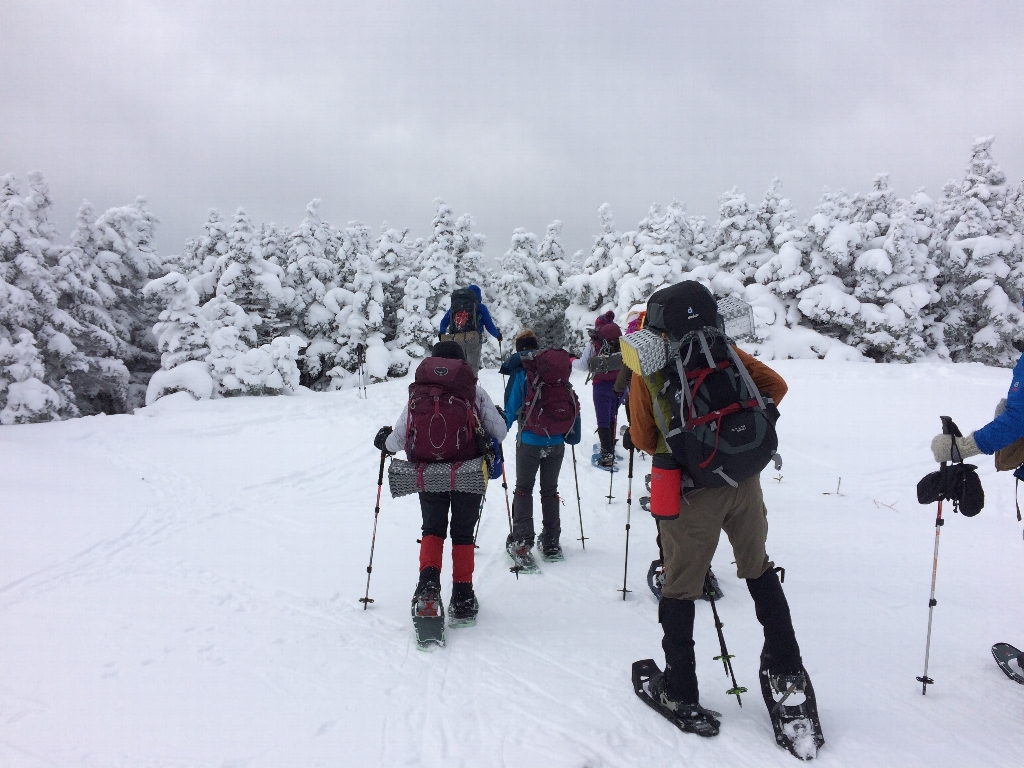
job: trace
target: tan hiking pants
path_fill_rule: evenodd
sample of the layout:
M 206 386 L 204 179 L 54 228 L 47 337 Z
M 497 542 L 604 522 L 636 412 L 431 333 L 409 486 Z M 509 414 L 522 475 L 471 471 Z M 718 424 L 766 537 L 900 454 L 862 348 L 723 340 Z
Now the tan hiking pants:
M 768 558 L 765 547 L 768 526 L 759 475 L 739 483 L 738 488 L 693 489 L 680 500 L 680 516 L 673 520 L 661 520 L 658 524 L 665 565 L 665 581 L 662 592 L 663 596 L 683 600 L 697 599 L 701 596 L 704 580 L 717 547 L 721 531 L 725 530 L 733 549 L 739 579 L 756 579 L 774 565 Z

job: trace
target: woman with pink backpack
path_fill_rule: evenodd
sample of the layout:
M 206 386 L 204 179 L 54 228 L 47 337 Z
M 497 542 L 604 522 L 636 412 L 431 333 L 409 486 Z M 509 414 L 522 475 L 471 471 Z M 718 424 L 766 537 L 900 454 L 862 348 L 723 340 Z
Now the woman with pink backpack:
M 500 456 L 500 444 L 508 430 L 497 408 L 477 381 L 461 347 L 454 340 L 436 343 L 431 352 L 418 366 L 408 402 L 393 427 L 381 427 L 373 442 L 376 449 L 391 454 L 405 450 L 409 463 L 392 461 L 392 468 L 401 463 L 413 473 L 411 484 L 404 492 L 418 492 L 422 517 L 422 532 L 419 560 L 419 580 L 413 597 L 412 614 L 420 645 L 443 644 L 444 614 L 440 583 L 444 542 L 450 530 L 452 541 L 452 588 L 448 620 L 451 627 L 474 625 L 479 605 L 472 584 L 474 568 L 474 533 L 483 493 L 457 491 L 456 473 L 459 468 L 478 466 L 482 457 L 492 450 Z M 428 490 L 432 477 L 431 467 L 451 467 L 451 490 Z M 388 470 L 394 496 L 397 482 Z M 476 481 L 487 487 L 477 471 Z M 482 469 L 490 469 L 485 460 Z

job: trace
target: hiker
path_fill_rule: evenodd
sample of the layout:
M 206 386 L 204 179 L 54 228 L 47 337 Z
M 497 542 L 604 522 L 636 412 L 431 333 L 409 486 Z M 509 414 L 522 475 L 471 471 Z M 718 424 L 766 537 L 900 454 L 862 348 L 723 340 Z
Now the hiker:
M 770 444 L 756 449 L 774 452 L 777 441 L 774 431 L 777 407 L 788 387 L 775 371 L 713 333 L 718 316 L 716 298 L 697 281 L 685 281 L 658 291 L 648 301 L 645 335 L 659 343 L 659 333 L 668 338 L 668 364 L 647 376 L 634 372 L 630 388 L 630 438 L 635 447 L 652 455 L 651 511 L 657 522 L 665 568 L 659 612 L 666 663 L 665 670 L 650 677 L 649 697 L 683 723 L 680 727 L 704 736 L 717 735 L 720 724 L 714 713 L 700 706 L 693 637 L 695 600 L 700 598 L 722 529 L 727 532 L 735 557 L 738 577 L 746 580 L 765 639 L 761 658 L 762 670 L 775 687 L 813 694 L 807 680 L 785 595 L 765 547 L 768 527 L 759 474 L 769 458 L 757 458 L 752 475 L 737 481 L 721 468 L 714 474 L 691 455 L 680 456 L 680 440 L 697 439 L 696 428 L 668 429 L 686 416 L 688 397 L 679 398 L 682 386 L 678 372 L 684 354 L 708 372 L 707 387 L 721 383 L 699 343 L 684 347 L 698 329 L 710 339 L 715 363 L 726 359 L 736 375 L 724 381 L 751 381 L 735 391 L 732 402 L 746 402 L 739 412 L 760 419 L 762 433 L 770 421 Z M 717 449 L 717 439 L 730 440 L 721 415 L 709 443 Z M 693 384 L 694 407 L 707 392 Z M 756 431 L 747 423 L 737 430 L 747 436 Z M 684 346 L 673 359 L 671 349 L 682 340 Z M 712 452 L 710 460 L 725 461 L 725 454 Z M 744 367 L 750 378 L 744 378 L 737 362 Z
M 1021 355 L 1013 370 L 1012 380 L 1006 397 L 997 404 L 993 418 L 988 424 L 962 437 L 954 437 L 948 434 L 937 435 L 931 442 L 931 448 L 934 459 L 938 462 L 950 462 L 982 454 L 995 454 L 996 469 L 1000 471 L 1016 470 L 1013 475 L 1019 478 L 1022 474 L 1018 468 L 1024 463 L 1024 387 L 1024 355 Z M 1024 651 L 1017 656 L 1018 674 L 1024 674 Z M 959 457 L 953 455 L 953 443 L 954 439 Z
M 375 448 L 393 454 L 404 449 L 410 462 L 460 462 L 481 456 L 492 440 L 500 444 L 507 433 L 507 428 L 497 409 L 470 369 L 461 346 L 452 341 L 443 341 L 434 345 L 430 356 L 421 362 L 416 374 L 416 383 L 410 385 L 410 403 L 404 407 L 393 428 L 383 426 L 374 440 Z M 452 622 L 471 623 L 477 615 L 478 602 L 473 590 L 474 554 L 474 530 L 482 500 L 482 493 L 450 492 L 419 492 L 422 521 L 422 534 L 420 548 L 419 579 L 413 599 L 414 607 L 434 601 L 440 606 L 440 579 L 444 541 L 450 529 L 452 541 L 452 591 L 449 605 Z M 417 399 L 421 394 L 435 403 L 432 407 L 413 412 Z M 435 428 L 438 414 L 446 427 L 445 438 L 440 438 Z M 437 400 L 430 387 L 450 395 Z M 452 427 L 460 421 L 467 426 L 457 431 Z
M 570 383 L 571 363 L 569 353 L 560 349 L 541 350 L 533 330 L 526 329 L 515 338 L 515 348 L 521 364 L 513 376 L 505 405 L 506 422 L 509 427 L 518 420 L 519 432 L 516 444 L 516 485 L 512 507 L 513 528 L 506 545 L 511 559 L 525 572 L 535 572 L 537 567 L 531 552 L 535 542 L 533 507 L 533 489 L 539 471 L 542 529 L 539 539 L 541 557 L 548 562 L 564 559 L 560 541 L 560 498 L 558 494 L 558 478 L 565 451 L 565 444 L 577 445 L 581 437 L 581 424 L 578 401 Z
M 614 450 L 616 441 L 615 426 L 621 397 L 614 392 L 614 387 L 621 365 L 620 361 L 620 367 L 593 373 L 591 377 L 593 382 L 593 397 L 599 442 L 599 453 L 594 464 L 610 471 L 614 468 L 615 455 Z M 609 311 L 596 318 L 594 329 L 590 333 L 590 343 L 586 345 L 581 357 L 573 362 L 573 367 L 578 370 L 591 371 L 591 359 L 600 356 L 610 357 L 619 351 L 619 340 L 622 335 L 621 329 L 614 321 L 614 311 Z
M 462 347 L 474 374 L 478 374 L 481 367 L 482 341 L 482 330 L 486 330 L 500 342 L 504 339 L 501 333 L 495 326 L 488 309 L 482 301 L 481 289 L 473 283 L 466 288 L 454 290 L 452 294 L 450 307 L 441 320 L 439 327 L 441 341 L 454 341 Z

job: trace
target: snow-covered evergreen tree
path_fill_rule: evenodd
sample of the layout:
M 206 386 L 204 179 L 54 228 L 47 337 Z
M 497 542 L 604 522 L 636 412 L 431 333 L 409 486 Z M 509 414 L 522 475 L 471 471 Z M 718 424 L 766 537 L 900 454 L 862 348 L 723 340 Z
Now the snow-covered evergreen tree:
M 1024 339 L 1024 317 L 1020 305 L 1024 285 L 1017 283 L 1013 260 L 1015 245 L 1003 213 L 1007 189 L 1007 178 L 991 156 L 992 137 L 981 137 L 974 141 L 964 181 L 945 185 L 943 202 L 945 243 L 939 260 L 944 282 L 942 290 L 947 345 L 955 360 L 972 360 L 992 365 L 1012 366 L 1019 355 L 1013 342 Z
M 748 202 L 744 194 L 738 193 L 735 187 L 720 196 L 719 219 L 715 227 L 711 243 L 720 272 L 714 281 L 715 292 L 720 295 L 741 292 L 743 286 L 752 283 L 757 269 L 773 255 L 766 249 L 771 235 L 761 221 L 756 210 Z M 726 280 L 727 274 L 734 280 Z
M 63 409 L 60 395 L 44 382 L 45 376 L 44 366 L 34 339 L 29 331 L 21 329 L 13 340 L 0 334 L 0 424 L 6 425 L 30 423 L 62 419 Z
M 42 367 L 42 382 L 57 394 L 58 401 L 55 409 L 47 408 L 36 415 L 46 413 L 64 418 L 80 415 L 70 377 L 72 373 L 87 370 L 88 364 L 70 339 L 84 330 L 61 305 L 61 293 L 51 269 L 60 252 L 52 241 L 54 230 L 48 218 L 51 202 L 47 185 L 41 174 L 32 171 L 29 175 L 28 193 L 23 196 L 13 176 L 8 175 L 0 179 L 0 334 L 12 347 L 34 342 Z M 18 358 L 27 360 L 26 353 L 20 352 Z
M 266 343 L 280 335 L 289 323 L 287 309 L 294 299 L 294 292 L 282 287 L 283 269 L 265 260 L 250 219 L 243 209 L 238 208 L 228 233 L 228 251 L 220 257 L 216 271 L 220 274 L 216 289 L 216 295 L 225 297 L 239 306 L 248 314 L 256 330 L 258 343 Z
M 435 199 L 436 213 L 432 223 L 432 233 L 414 267 L 415 273 L 410 275 L 406 284 L 402 306 L 398 313 L 400 324 L 397 343 L 413 358 L 420 358 L 427 354 L 437 338 L 439 323 L 450 302 L 450 295 L 456 286 L 455 247 L 455 228 L 450 207 L 442 199 Z
M 472 216 L 468 213 L 459 217 L 455 223 L 454 248 L 453 254 L 456 267 L 456 286 L 461 287 L 467 287 L 473 284 L 483 288 L 487 281 L 482 263 L 483 255 L 483 249 L 486 244 L 486 237 L 480 233 L 473 233 L 474 221 Z
M 111 283 L 117 296 L 117 303 L 111 314 L 121 337 L 129 346 L 125 362 L 132 375 L 137 395 L 132 399 L 140 400 L 150 373 L 159 366 L 155 338 L 152 334 L 152 328 L 158 317 L 159 309 L 144 298 L 143 289 L 149 281 L 165 274 L 165 268 L 153 245 L 157 220 L 150 210 L 145 197 L 140 196 L 131 204 L 106 210 L 96 221 L 96 226 L 101 234 L 98 258 L 117 276 Z
M 561 220 L 555 220 L 547 226 L 544 239 L 540 242 L 537 252 L 537 262 L 539 270 L 546 280 L 547 287 L 538 300 L 532 327 L 537 336 L 542 347 L 549 348 L 562 348 L 565 344 L 565 315 L 569 302 L 569 295 L 564 284 L 566 279 L 571 273 L 561 239 L 562 225 Z
M 545 319 L 539 313 L 542 298 L 558 286 L 550 282 L 547 272 L 538 261 L 538 243 L 537 236 L 518 227 L 513 233 L 509 249 L 501 258 L 501 275 L 496 284 L 498 295 L 491 305 L 492 315 L 502 332 L 511 339 L 524 328 L 540 326 Z
M 219 277 L 218 266 L 229 247 L 228 238 L 229 223 L 216 208 L 209 209 L 208 218 L 203 227 L 203 234 L 197 239 L 189 240 L 178 261 L 179 271 L 191 280 L 199 296 L 200 302 L 204 302 L 214 295 Z
M 122 360 L 128 350 L 128 345 L 120 336 L 109 311 L 117 306 L 117 294 L 110 282 L 99 258 L 101 233 L 95 224 L 96 216 L 92 205 L 86 200 L 79 209 L 70 245 L 59 250 L 59 261 L 52 270 L 60 297 L 59 306 L 73 318 L 78 327 L 70 337 L 85 366 L 69 373 L 78 408 L 83 415 L 101 412 L 110 413 L 124 413 L 128 403 L 129 372 Z

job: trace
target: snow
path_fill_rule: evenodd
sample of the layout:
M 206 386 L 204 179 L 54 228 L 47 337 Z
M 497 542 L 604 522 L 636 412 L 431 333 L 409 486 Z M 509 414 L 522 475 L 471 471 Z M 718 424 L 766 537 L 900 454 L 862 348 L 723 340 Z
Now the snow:
M 713 563 L 726 597 L 718 604 L 739 684 L 751 689 L 741 710 L 727 694 L 709 605 L 697 605 L 696 646 L 703 705 L 723 713 L 722 735 L 710 740 L 682 734 L 637 701 L 628 680 L 632 661 L 650 656 L 662 662 L 657 606 L 643 579 L 656 550 L 654 522 L 637 504 L 650 461 L 637 459 L 633 489 L 627 600 L 621 600 L 626 509 L 626 471 L 615 474 L 612 504 L 606 500 L 609 476 L 578 457 L 586 551 L 580 547 L 570 460 L 561 474 L 565 563 L 541 563 L 542 575 L 515 579 L 502 549 L 508 526 L 501 484 L 491 483 L 480 529 L 475 578 L 482 609 L 477 627 L 448 631 L 449 647 L 429 654 L 416 651 L 408 612 L 417 569 L 419 516 L 416 498 L 381 499 L 368 611 L 363 609 L 379 459 L 370 442 L 379 425 L 391 423 L 406 398 L 408 378 L 372 385 L 364 402 L 355 391 L 195 401 L 186 393 L 171 394 L 133 416 L 99 416 L 1 429 L 3 504 L 0 515 L 0 764 L 22 766 L 458 766 L 793 766 L 794 758 L 775 745 L 768 717 L 757 695 L 757 665 L 762 639 L 750 600 L 724 540 Z M 944 509 L 928 696 L 920 695 L 934 535 L 934 507 L 916 504 L 915 482 L 935 467 L 928 448 L 944 413 L 966 432 L 984 425 L 1009 385 L 1009 371 L 972 364 L 881 365 L 811 360 L 773 361 L 790 386 L 779 424 L 784 470 L 762 476 L 770 522 L 769 553 L 786 571 L 785 585 L 806 664 L 814 680 L 826 740 L 820 766 L 1018 766 L 1023 747 L 1024 692 L 995 666 L 988 649 L 996 641 L 1024 644 L 1024 614 L 1015 608 L 1024 568 L 1010 473 L 995 474 L 990 457 L 978 457 L 987 507 L 973 520 Z M 593 425 L 592 397 L 579 376 L 584 425 Z M 481 381 L 493 396 L 501 393 L 501 377 L 485 369 Z M 446 556 L 443 584 L 448 597 L 451 560 Z

